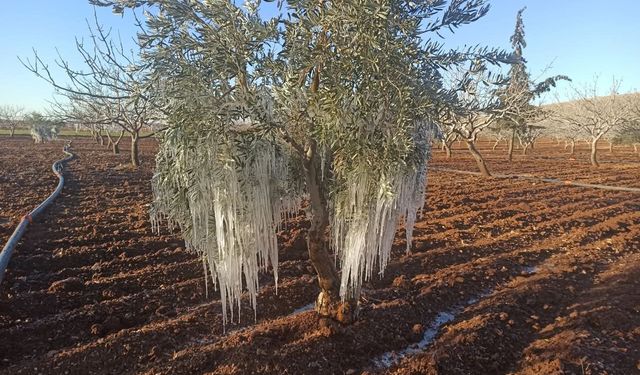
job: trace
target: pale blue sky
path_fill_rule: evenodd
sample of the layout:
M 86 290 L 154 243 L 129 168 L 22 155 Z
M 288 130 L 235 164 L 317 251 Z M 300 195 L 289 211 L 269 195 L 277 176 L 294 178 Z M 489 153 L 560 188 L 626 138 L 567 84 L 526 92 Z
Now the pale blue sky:
M 453 35 L 447 34 L 446 42 L 449 47 L 479 44 L 509 48 L 509 37 L 513 31 L 516 11 L 524 6 L 528 6 L 524 16 L 528 47 L 524 51 L 531 73 L 535 77 L 549 64 L 554 63 L 547 75 L 558 74 L 567 74 L 578 84 L 592 81 L 594 75 L 599 75 L 603 89 L 614 76 L 623 80 L 623 91 L 640 89 L 640 22 L 636 19 L 640 12 L 640 0 L 613 0 L 609 1 L 583 0 L 493 0 L 491 12 L 482 20 L 457 30 Z M 93 9 L 86 0 L 0 0 L 0 104 L 20 105 L 30 110 L 42 110 L 47 106 L 46 101 L 52 97 L 53 89 L 24 68 L 16 57 L 31 57 L 33 47 L 48 61 L 54 62 L 56 46 L 61 54 L 73 62 L 77 57 L 73 38 L 87 36 L 85 18 L 93 18 Z M 135 31 L 131 17 L 122 18 L 111 13 L 109 9 L 98 9 L 98 15 L 102 23 L 119 31 L 125 40 L 134 35 Z M 568 90 L 565 85 L 558 90 L 562 96 Z

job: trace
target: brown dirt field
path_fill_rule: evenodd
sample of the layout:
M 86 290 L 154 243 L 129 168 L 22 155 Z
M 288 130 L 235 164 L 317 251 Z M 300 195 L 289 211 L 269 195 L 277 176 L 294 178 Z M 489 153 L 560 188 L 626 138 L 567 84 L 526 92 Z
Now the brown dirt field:
M 196 256 L 185 251 L 182 240 L 170 233 L 152 234 L 147 214 L 155 144 L 149 140 L 142 144 L 142 167 L 136 171 L 127 168 L 127 144 L 122 145 L 123 154 L 117 157 L 87 140 L 75 140 L 73 147 L 78 156 L 66 168 L 67 184 L 58 200 L 30 228 L 11 261 L 5 281 L 0 286 L 0 374 L 253 374 L 354 374 L 369 373 L 418 374 L 640 374 L 640 194 L 570 187 L 523 180 L 483 178 L 437 171 L 430 172 L 426 207 L 416 226 L 413 253 L 404 254 L 404 230 L 400 227 L 389 266 L 381 279 L 365 284 L 360 321 L 349 327 L 320 325 L 314 311 L 295 311 L 313 301 L 318 288 L 307 256 L 303 220 L 293 220 L 281 234 L 281 278 L 276 295 L 271 276 L 262 277 L 256 321 L 247 301 L 240 322 L 223 328 L 218 293 L 205 296 L 202 264 Z M 0 219 L 4 219 L 1 235 L 7 237 L 20 215 L 56 186 L 49 164 L 62 156 L 62 142 L 35 146 L 26 139 L 12 140 L 0 137 L 0 166 Z M 526 159 L 518 155 L 511 166 L 504 161 L 504 151 L 487 152 L 489 167 L 496 172 L 521 173 L 624 186 L 640 186 L 640 158 L 624 149 L 611 156 L 602 151 L 603 167 L 591 170 L 584 149 L 575 160 L 568 160 L 561 149 L 549 142 L 538 145 Z M 437 150 L 432 165 L 474 170 L 472 158 L 455 149 L 449 161 Z M 28 190 L 29 199 L 19 197 L 18 185 Z M 389 360 L 390 368 L 379 365 L 381 356 Z M 418 343 L 426 332 L 434 341 Z M 399 355 L 408 347 L 411 355 Z
M 31 138 L 23 137 L 8 138 L 0 136 L 0 243 L 5 244 L 22 217 L 35 207 L 34 202 L 39 202 L 43 200 L 54 190 L 58 180 L 50 170 L 53 162 L 62 158 L 62 143 L 58 142 L 49 143 L 38 148 L 38 152 L 33 154 Z

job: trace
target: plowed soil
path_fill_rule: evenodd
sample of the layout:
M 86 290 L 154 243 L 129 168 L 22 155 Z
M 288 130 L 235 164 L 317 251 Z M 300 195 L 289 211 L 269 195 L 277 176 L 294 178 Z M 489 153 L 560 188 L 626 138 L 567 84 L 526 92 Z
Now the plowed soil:
M 206 295 L 202 262 L 186 250 L 178 235 L 168 232 L 152 233 L 148 217 L 155 142 L 147 139 L 142 145 L 142 167 L 136 171 L 127 166 L 127 144 L 122 144 L 123 155 L 116 156 L 89 140 L 76 139 L 72 147 L 78 157 L 66 167 L 67 184 L 58 200 L 32 225 L 14 255 L 0 290 L 0 374 L 254 374 L 380 374 L 640 374 L 640 194 L 564 186 L 526 180 L 485 178 L 432 170 L 423 215 L 416 225 L 413 252 L 405 255 L 404 228 L 399 228 L 391 262 L 383 277 L 366 284 L 362 295 L 360 321 L 348 327 L 320 323 L 315 313 L 307 309 L 319 290 L 306 252 L 304 219 L 293 219 L 280 234 L 280 280 L 277 293 L 271 276 L 263 275 L 256 316 L 246 303 L 240 321 L 223 329 L 219 294 L 212 290 Z M 51 162 L 62 157 L 62 141 L 34 146 L 27 138 L 12 139 L 0 138 L 0 239 L 4 242 L 21 216 L 52 190 L 57 182 L 50 171 Z M 521 173 L 622 186 L 640 186 L 640 158 L 628 149 L 602 152 L 602 168 L 590 169 L 584 145 L 572 161 L 554 141 L 538 144 L 528 157 L 517 155 L 513 163 L 506 163 L 503 149 L 492 151 L 488 143 L 480 145 L 492 170 L 502 173 Z M 464 151 L 457 148 L 449 161 L 440 151 L 434 151 L 433 165 L 474 171 L 474 164 Z

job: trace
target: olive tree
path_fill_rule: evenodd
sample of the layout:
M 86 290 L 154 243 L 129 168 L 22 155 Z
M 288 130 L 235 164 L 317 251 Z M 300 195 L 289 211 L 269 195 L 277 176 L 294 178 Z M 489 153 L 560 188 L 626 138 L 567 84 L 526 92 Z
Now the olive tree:
M 157 226 L 164 219 L 180 228 L 188 246 L 202 255 L 221 293 L 224 315 L 240 306 L 242 289 L 246 286 L 255 309 L 259 272 L 271 265 L 277 282 L 278 251 L 275 234 L 283 215 L 296 213 L 304 203 L 310 223 L 307 238 L 310 260 L 317 273 L 320 292 L 315 307 L 321 316 L 348 323 L 355 319 L 362 282 L 385 271 L 398 223 L 405 223 L 407 251 L 411 248 L 412 231 L 417 212 L 423 204 L 434 110 L 454 100 L 442 83 L 442 69 L 462 64 L 470 59 L 508 60 L 508 54 L 477 47 L 462 51 L 447 51 L 430 37 L 481 18 L 489 10 L 484 1 L 442 0 L 418 3 L 399 1 L 339 1 L 297 0 L 280 3 L 277 17 L 264 20 L 260 15 L 261 2 L 247 1 L 243 7 L 225 0 L 163 0 L 113 1 L 93 0 L 96 5 L 112 5 L 117 13 L 136 6 L 154 7 L 140 36 L 141 51 L 152 81 L 163 83 L 159 89 L 168 128 L 162 132 L 153 185 L 154 198 L 152 216 Z
M 522 149 L 522 154 L 526 155 L 529 148 L 533 148 L 535 141 L 541 137 L 544 133 L 545 127 L 538 125 L 530 125 L 517 132 L 518 140 Z

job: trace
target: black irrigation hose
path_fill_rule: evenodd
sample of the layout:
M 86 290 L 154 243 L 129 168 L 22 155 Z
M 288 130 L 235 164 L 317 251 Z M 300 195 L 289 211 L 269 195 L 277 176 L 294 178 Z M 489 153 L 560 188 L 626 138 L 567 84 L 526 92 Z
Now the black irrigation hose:
M 0 283 L 2 282 L 10 259 L 14 250 L 27 228 L 30 222 L 41 213 L 51 204 L 60 193 L 64 185 L 64 177 L 61 173 L 64 163 L 72 159 L 74 156 L 69 150 L 69 145 L 64 145 L 63 152 L 67 155 L 65 158 L 53 163 L 52 168 L 54 174 L 59 178 L 59 182 L 56 188 L 51 194 L 51 195 L 30 212 L 23 217 L 6 244 L 0 253 Z
M 640 188 L 611 186 L 609 185 L 593 184 L 583 183 L 567 180 L 563 180 L 552 178 L 546 178 L 529 175 L 499 174 L 493 174 L 492 177 L 508 179 L 509 178 L 525 179 L 569 186 L 600 189 L 614 191 L 623 191 L 640 193 Z M 467 171 L 440 167 L 430 167 L 428 169 L 446 172 L 481 176 L 480 172 Z

